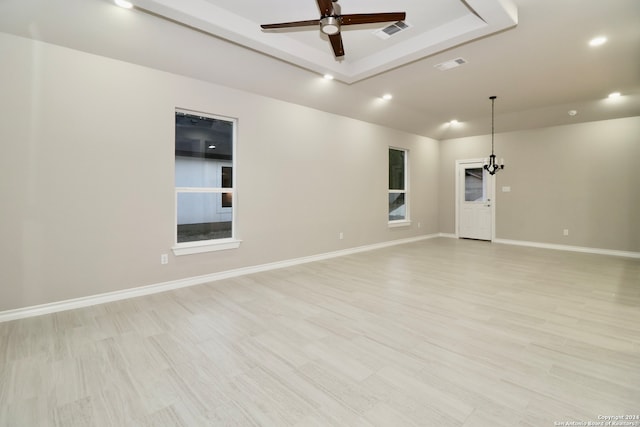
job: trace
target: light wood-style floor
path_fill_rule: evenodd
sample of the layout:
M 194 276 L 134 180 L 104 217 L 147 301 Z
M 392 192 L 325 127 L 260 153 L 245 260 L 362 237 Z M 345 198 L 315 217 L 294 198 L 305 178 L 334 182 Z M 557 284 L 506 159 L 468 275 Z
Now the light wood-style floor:
M 415 426 L 553 426 L 556 421 L 598 421 L 599 416 L 640 414 L 640 260 L 449 239 L 434 239 L 187 288 L 181 290 L 0 324 L 0 426 Z

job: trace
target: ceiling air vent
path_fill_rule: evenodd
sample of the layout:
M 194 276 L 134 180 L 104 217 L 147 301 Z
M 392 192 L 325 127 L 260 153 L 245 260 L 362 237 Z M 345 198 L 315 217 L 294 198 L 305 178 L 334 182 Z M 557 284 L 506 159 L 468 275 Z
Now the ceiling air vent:
M 374 34 L 378 37 L 382 39 L 387 39 L 398 34 L 403 31 L 409 29 L 411 25 L 404 21 L 398 21 L 382 29 L 374 31 Z
M 463 58 L 459 57 L 436 65 L 434 67 L 441 71 L 445 71 L 459 66 L 467 63 L 467 61 Z

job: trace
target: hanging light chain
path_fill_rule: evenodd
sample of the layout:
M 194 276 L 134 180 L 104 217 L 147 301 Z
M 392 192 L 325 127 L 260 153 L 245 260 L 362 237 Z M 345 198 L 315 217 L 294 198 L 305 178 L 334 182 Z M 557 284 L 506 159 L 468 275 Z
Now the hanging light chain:
M 491 126 L 491 155 L 489 156 L 488 165 L 485 160 L 484 169 L 488 171 L 490 175 L 494 175 L 499 169 L 504 169 L 504 165 L 502 160 L 499 166 L 496 161 L 496 157 L 494 153 L 494 136 L 495 132 L 494 121 L 494 107 L 496 96 L 490 96 L 489 98 L 492 102 L 492 106 L 491 119 L 492 117 Z

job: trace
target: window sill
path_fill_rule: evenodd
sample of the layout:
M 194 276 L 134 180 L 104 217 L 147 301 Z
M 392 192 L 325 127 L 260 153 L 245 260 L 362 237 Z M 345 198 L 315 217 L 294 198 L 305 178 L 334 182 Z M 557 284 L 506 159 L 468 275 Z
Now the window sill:
M 214 240 L 180 243 L 171 248 L 175 256 L 178 256 L 217 251 L 232 249 L 236 249 L 240 246 L 241 240 L 231 239 L 221 239 L 218 241 L 212 241 Z
M 401 220 L 397 221 L 394 221 L 388 222 L 388 227 L 390 228 L 403 227 L 407 227 L 411 225 L 411 221 L 409 220 Z

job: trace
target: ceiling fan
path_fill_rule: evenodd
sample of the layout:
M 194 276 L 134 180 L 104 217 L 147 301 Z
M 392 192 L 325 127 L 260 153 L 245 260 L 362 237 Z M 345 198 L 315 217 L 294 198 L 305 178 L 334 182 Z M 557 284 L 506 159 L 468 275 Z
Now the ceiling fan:
M 333 4 L 338 0 L 317 0 L 321 15 L 320 19 L 261 25 L 261 28 L 266 30 L 319 25 L 320 31 L 328 36 L 336 57 L 344 56 L 344 51 L 340 29 L 344 25 L 365 24 L 405 20 L 406 12 L 382 13 L 358 14 L 351 14 L 341 15 L 338 6 Z

